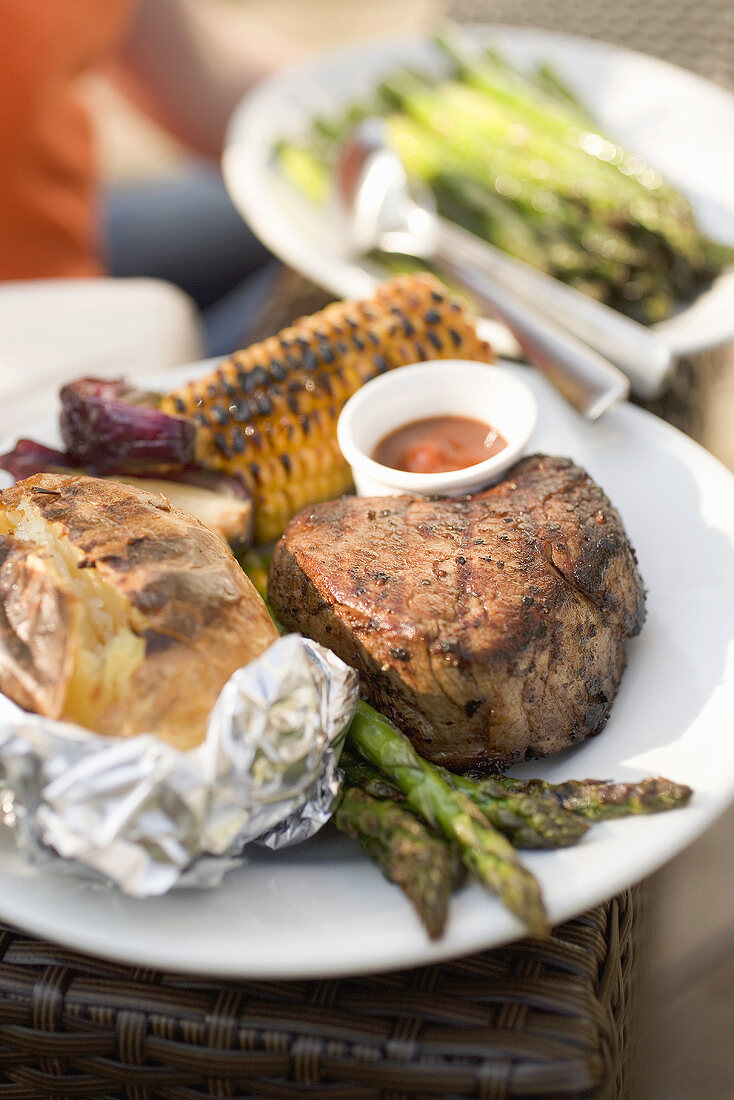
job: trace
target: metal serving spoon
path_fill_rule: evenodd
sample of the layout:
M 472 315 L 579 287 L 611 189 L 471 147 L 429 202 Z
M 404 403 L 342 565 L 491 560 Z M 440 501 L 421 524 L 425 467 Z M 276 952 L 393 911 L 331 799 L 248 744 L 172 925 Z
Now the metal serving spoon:
M 353 255 L 375 250 L 416 257 L 472 292 L 480 304 L 509 327 L 531 362 L 538 366 L 576 409 L 592 419 L 629 393 L 630 380 L 608 360 L 613 358 L 634 379 L 636 391 L 650 397 L 659 392 L 671 369 L 671 355 L 656 337 L 641 326 L 546 275 L 512 259 L 437 215 L 431 195 L 410 187 L 401 161 L 388 145 L 384 121 L 376 118 L 361 122 L 343 148 L 335 177 L 335 204 L 343 226 L 346 246 Z M 606 359 L 591 347 L 591 343 L 610 358 Z

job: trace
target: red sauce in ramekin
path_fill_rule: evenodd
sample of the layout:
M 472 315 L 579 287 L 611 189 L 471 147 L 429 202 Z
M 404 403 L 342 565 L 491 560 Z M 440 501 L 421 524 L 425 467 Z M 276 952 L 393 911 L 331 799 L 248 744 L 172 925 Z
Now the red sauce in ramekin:
M 390 432 L 380 440 L 371 456 L 376 462 L 392 469 L 408 472 L 431 474 L 464 469 L 489 459 L 507 446 L 505 438 L 488 423 L 464 416 L 446 415 L 427 418 L 410 422 Z

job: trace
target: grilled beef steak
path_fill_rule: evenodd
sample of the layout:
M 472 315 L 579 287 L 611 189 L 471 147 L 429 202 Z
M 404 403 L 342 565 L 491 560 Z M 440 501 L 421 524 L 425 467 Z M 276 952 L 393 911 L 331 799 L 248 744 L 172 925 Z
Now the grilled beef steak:
M 268 595 L 281 621 L 323 643 L 360 671 L 364 696 L 401 727 L 424 757 L 459 770 L 478 765 L 499 769 L 524 759 L 558 751 L 601 729 L 615 695 L 625 663 L 625 639 L 639 632 L 644 618 L 644 591 L 633 551 L 616 510 L 588 474 L 567 459 L 533 455 L 517 464 L 500 484 L 472 498 L 432 500 L 409 498 L 346 498 L 315 506 L 294 518 L 273 553 Z

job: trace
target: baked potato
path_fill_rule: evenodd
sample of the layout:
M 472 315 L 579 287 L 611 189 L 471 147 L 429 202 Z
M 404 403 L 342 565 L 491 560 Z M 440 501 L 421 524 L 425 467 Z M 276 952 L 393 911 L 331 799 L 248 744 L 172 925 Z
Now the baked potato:
M 54 718 L 72 721 L 102 734 L 128 736 L 148 731 L 184 750 L 203 741 L 210 710 L 229 675 L 262 653 L 278 636 L 263 601 L 221 540 L 193 517 L 174 507 L 166 497 L 134 486 L 83 476 L 39 473 L 0 493 L 0 690 L 24 708 Z

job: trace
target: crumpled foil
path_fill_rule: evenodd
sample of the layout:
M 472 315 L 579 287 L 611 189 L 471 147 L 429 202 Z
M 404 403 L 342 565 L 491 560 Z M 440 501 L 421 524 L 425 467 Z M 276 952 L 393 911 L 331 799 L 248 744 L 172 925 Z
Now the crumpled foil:
M 121 739 L 102 737 L 74 725 L 27 713 L 0 695 L 0 814 L 29 860 L 115 882 L 126 894 L 138 897 L 159 895 L 176 886 L 215 886 L 230 868 L 243 862 L 245 845 L 255 841 L 275 849 L 308 839 L 328 820 L 339 788 L 338 756 L 358 697 L 358 675 L 327 649 L 294 633 L 279 639 L 257 659 L 236 671 L 225 685 L 211 713 L 205 741 L 193 751 L 182 752 L 150 735 Z

